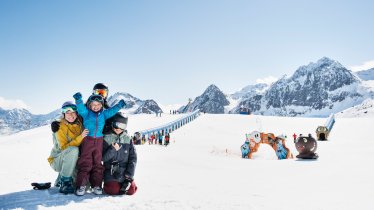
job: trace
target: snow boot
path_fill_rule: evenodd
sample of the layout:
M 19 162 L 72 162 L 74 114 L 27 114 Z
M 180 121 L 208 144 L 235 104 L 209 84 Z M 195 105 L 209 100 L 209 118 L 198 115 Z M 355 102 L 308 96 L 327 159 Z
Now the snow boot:
M 93 193 L 96 195 L 102 195 L 103 194 L 102 189 L 100 186 L 97 186 L 93 188 Z
M 83 196 L 85 194 L 86 190 L 86 186 L 80 186 L 80 187 L 76 189 L 76 195 L 81 196 Z
M 72 177 L 67 177 L 61 176 L 61 181 L 62 185 L 60 187 L 59 192 L 62 193 L 66 194 L 73 193 L 74 193 L 75 190 L 73 185 L 73 181 Z

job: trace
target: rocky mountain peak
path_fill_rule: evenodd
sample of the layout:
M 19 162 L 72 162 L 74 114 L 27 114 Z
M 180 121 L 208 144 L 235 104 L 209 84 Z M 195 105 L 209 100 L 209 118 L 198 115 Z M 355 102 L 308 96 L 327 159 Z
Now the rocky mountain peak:
M 188 104 L 180 109 L 181 112 L 186 112 L 193 111 L 199 109 L 203 112 L 210 113 L 224 113 L 224 106 L 227 106 L 230 102 L 227 100 L 225 95 L 216 85 L 212 84 L 203 92 L 203 94 L 196 98 L 193 102 Z

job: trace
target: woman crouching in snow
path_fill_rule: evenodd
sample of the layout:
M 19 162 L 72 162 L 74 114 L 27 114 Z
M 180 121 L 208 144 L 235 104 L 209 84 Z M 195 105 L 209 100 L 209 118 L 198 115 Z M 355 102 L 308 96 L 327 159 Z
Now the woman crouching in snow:
M 79 147 L 84 137 L 86 137 L 88 133 L 87 129 L 83 130 L 82 119 L 77 113 L 77 108 L 75 104 L 71 102 L 65 102 L 62 106 L 61 111 L 63 116 L 59 124 L 59 130 L 55 133 L 53 133 L 53 142 L 54 144 L 48 161 L 53 169 L 57 172 L 59 172 L 58 180 L 56 180 L 59 184 L 58 186 L 60 187 L 59 192 L 66 194 L 70 193 L 74 193 L 75 189 L 74 185 L 76 164 L 78 159 L 79 151 Z

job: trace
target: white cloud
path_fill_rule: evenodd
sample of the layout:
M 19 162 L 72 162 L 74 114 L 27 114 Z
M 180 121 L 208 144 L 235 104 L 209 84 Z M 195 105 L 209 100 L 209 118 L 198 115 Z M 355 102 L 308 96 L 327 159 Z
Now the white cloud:
M 0 97 L 0 106 L 3 110 L 4 109 L 8 110 L 16 108 L 21 109 L 21 108 L 28 109 L 30 108 L 23 102 L 24 101 L 18 99 L 14 100 L 10 100 Z
M 366 70 L 373 68 L 374 68 L 374 60 L 370 60 L 372 61 L 367 61 L 362 64 L 362 65 L 352 66 L 349 68 L 353 71 L 357 71 Z
M 262 83 L 269 84 L 269 85 L 274 82 L 278 80 L 277 78 L 272 76 L 268 76 L 268 77 L 260 79 L 257 79 L 256 81 L 257 85 L 258 83 Z

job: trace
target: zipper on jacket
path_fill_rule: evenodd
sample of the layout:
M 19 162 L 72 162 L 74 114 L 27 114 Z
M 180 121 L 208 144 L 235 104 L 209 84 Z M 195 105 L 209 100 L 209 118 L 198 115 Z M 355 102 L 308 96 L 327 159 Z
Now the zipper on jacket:
M 94 137 L 96 140 L 96 136 L 98 128 L 98 113 L 94 113 L 96 114 L 96 118 L 95 131 Z

